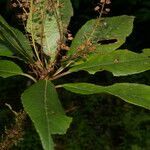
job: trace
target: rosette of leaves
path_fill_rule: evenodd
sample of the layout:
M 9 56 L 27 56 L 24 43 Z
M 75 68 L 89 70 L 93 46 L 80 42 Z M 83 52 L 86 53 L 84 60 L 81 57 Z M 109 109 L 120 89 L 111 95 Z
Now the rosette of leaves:
M 150 69 L 150 49 L 144 49 L 142 53 L 138 54 L 127 50 L 122 50 L 118 48 L 125 42 L 127 36 L 132 32 L 134 17 L 130 16 L 125 16 L 109 17 L 89 20 L 78 32 L 75 37 L 66 56 L 61 59 L 61 66 L 54 68 L 57 63 L 57 56 L 61 48 L 61 44 L 65 44 L 65 34 L 68 24 L 73 13 L 70 0 L 45 0 L 33 1 L 31 0 L 30 5 L 30 13 L 27 22 L 26 29 L 31 38 L 28 38 L 19 31 L 8 25 L 4 19 L 0 16 L 0 76 L 6 78 L 11 76 L 22 75 L 27 77 L 33 81 L 33 84 L 26 90 L 24 92 L 21 97 L 24 109 L 31 119 L 40 137 L 44 150 L 53 150 L 55 146 L 52 139 L 52 134 L 65 134 L 70 124 L 72 119 L 66 115 L 58 96 L 56 89 L 62 87 L 72 92 L 87 95 L 92 94 L 107 93 L 118 97 L 129 103 L 137 105 L 145 108 L 150 109 L 150 87 L 146 85 L 134 83 L 118 83 L 108 86 L 103 86 L 86 83 L 68 83 L 60 85 L 54 85 L 53 81 L 65 75 L 82 70 L 89 72 L 91 74 L 105 70 L 110 72 L 115 76 L 125 76 L 140 73 Z M 27 65 L 30 72 L 25 72 L 15 63 L 17 58 Z

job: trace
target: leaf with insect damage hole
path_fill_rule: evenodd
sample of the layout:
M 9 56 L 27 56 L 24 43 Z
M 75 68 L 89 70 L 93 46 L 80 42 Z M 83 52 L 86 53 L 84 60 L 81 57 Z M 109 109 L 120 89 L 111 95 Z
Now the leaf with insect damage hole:
M 118 83 L 113 85 L 107 86 L 101 86 L 88 83 L 67 83 L 69 84 L 60 85 L 60 87 L 64 87 L 65 89 L 78 94 L 88 95 L 93 94 L 107 93 L 118 97 L 129 103 L 139 106 L 149 109 L 150 109 L 150 86 L 145 85 L 141 84 L 127 83 Z
M 53 61 L 54 61 L 57 51 L 60 45 L 60 42 L 63 42 L 64 38 L 64 32 L 65 32 L 70 21 L 71 16 L 73 15 L 73 11 L 72 6 L 70 0 L 45 0 L 35 1 L 31 0 L 30 5 L 30 13 L 27 21 L 27 25 L 26 28 L 29 33 L 31 33 L 32 39 L 36 42 L 41 45 L 43 51 L 46 55 L 50 56 L 52 62 Z
M 54 86 L 50 81 L 46 80 L 41 80 L 34 84 L 25 91 L 22 96 L 22 100 L 25 111 L 27 112 L 33 122 L 36 129 L 40 137 L 44 150 L 54 150 L 54 144 L 52 138 L 52 134 L 65 134 L 72 120 L 71 118 L 66 116 L 61 104 L 58 98 L 58 96 Z
M 127 36 L 132 32 L 133 24 L 134 17 L 130 16 L 123 15 L 123 16 L 112 17 L 108 17 L 99 19 L 93 19 L 87 22 L 78 32 L 73 41 L 71 47 L 69 52 L 68 50 L 68 56 L 72 56 L 76 57 L 79 55 L 81 58 L 81 55 L 80 54 L 85 53 L 83 54 L 90 53 L 94 53 L 105 54 L 113 51 L 120 47 L 125 41 Z
M 136 53 L 126 50 L 117 50 L 110 53 L 108 53 L 104 55 L 98 54 L 94 55 L 87 61 L 78 65 L 73 65 L 71 69 L 70 67 L 70 72 L 75 72 L 80 70 L 84 70 L 87 71 L 92 74 L 97 73 L 95 72 L 106 70 L 112 72 L 114 76 L 122 76 L 134 74 L 143 72 L 150 69 L 150 60 L 149 55 L 146 55 L 146 51 L 140 54 Z

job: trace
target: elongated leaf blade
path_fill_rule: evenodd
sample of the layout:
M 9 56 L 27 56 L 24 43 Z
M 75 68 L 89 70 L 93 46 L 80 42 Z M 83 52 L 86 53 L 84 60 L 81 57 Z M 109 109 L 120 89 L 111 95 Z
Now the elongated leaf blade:
M 32 49 L 29 42 L 25 36 L 18 30 L 8 25 L 8 24 L 0 15 L 0 41 L 1 41 L 0 43 L 4 43 L 2 44 L 6 46 L 4 47 L 8 47 L 11 52 L 21 57 L 21 59 L 22 59 L 27 62 L 32 62 L 32 63 L 34 62 L 33 58 L 33 54 Z
M 10 61 L 6 60 L 0 60 L 0 76 L 5 78 L 8 77 L 17 75 L 21 75 L 22 73 L 22 71 L 18 65 Z
M 143 72 L 150 69 L 150 59 L 145 53 L 139 54 L 126 50 L 118 50 L 111 53 L 109 53 L 105 55 L 96 55 L 86 62 L 78 65 L 73 66 L 70 70 L 72 72 L 83 70 L 87 71 L 92 74 L 93 74 L 98 71 L 106 70 L 112 72 L 114 76 L 122 76 L 134 74 L 138 73 Z
M 38 132 L 42 142 L 43 148 L 46 150 L 53 150 L 54 148 L 54 144 L 52 139 L 51 134 L 64 134 L 69 126 L 72 119 L 66 116 L 64 111 L 58 98 L 54 85 L 49 81 L 45 80 L 41 80 L 33 85 L 23 93 L 22 98 L 23 105 L 25 110 L 29 115 L 34 124 L 37 131 Z
M 130 16 L 127 16 L 123 15 L 125 16 L 109 17 L 108 17 L 100 19 L 94 19 L 87 22 L 79 31 L 75 37 L 73 41 L 71 47 L 69 52 L 68 50 L 68 55 L 70 56 L 79 54 L 79 56 L 81 52 L 79 51 L 87 51 L 89 52 L 92 48 L 96 52 L 101 54 L 105 54 L 113 51 L 121 46 L 125 41 L 127 36 L 132 32 L 133 24 L 134 17 Z
M 86 83 L 71 83 L 69 84 L 65 84 L 61 86 L 65 88 L 65 89 L 75 93 L 80 94 L 88 95 L 93 94 L 106 93 L 114 95 L 120 98 L 129 103 L 140 106 L 145 108 L 150 109 L 150 86 L 140 84 L 124 83 L 120 83 L 109 86 L 100 86 L 92 84 Z
M 39 44 L 41 45 L 43 50 L 45 54 L 51 57 L 51 61 L 53 61 L 55 58 L 56 53 L 60 45 L 58 44 L 61 42 L 63 42 L 64 37 L 64 28 L 66 28 L 65 30 L 66 30 L 68 25 L 73 12 L 72 6 L 70 0 L 42 0 L 38 2 L 31 0 L 30 14 L 27 23 L 27 30 L 30 34 L 31 33 L 32 38 Z

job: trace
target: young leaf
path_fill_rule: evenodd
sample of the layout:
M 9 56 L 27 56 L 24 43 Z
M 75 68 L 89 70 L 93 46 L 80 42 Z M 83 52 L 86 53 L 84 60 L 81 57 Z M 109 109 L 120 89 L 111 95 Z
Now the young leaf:
M 145 108 L 150 109 L 150 86 L 140 84 L 124 83 L 120 83 L 108 86 L 100 86 L 92 84 L 86 83 L 71 83 L 69 84 L 68 84 L 60 85 L 65 88 L 65 89 L 75 93 L 87 95 L 92 94 L 106 93 L 114 95 L 120 98 L 129 103 L 144 107 Z
M 84 70 L 89 72 L 89 73 L 93 74 L 98 71 L 101 71 L 106 70 L 112 72 L 114 76 L 122 76 L 134 74 L 138 73 L 143 72 L 150 69 L 150 59 L 147 55 L 139 54 L 126 50 L 116 50 L 118 51 L 114 51 L 105 55 L 98 55 L 98 54 L 94 56 L 89 60 L 84 63 L 78 65 L 74 65 L 70 70 L 70 72 L 75 72 L 80 70 Z
M 84 47 L 83 51 L 89 50 L 88 49 L 88 47 L 95 48 L 95 52 L 97 52 L 103 54 L 110 52 L 120 47 L 125 41 L 127 36 L 132 32 L 133 24 L 134 17 L 123 15 L 125 16 L 109 17 L 108 17 L 100 19 L 94 19 L 87 22 L 79 31 L 75 37 L 73 41 L 71 47 L 69 52 L 68 50 L 68 55 L 70 56 L 74 55 Z M 85 43 L 90 43 L 89 45 Z M 84 43 L 85 45 L 85 46 L 83 45 Z
M 54 148 L 54 144 L 52 139 L 51 134 L 64 134 L 69 126 L 71 122 L 71 118 L 70 118 L 66 116 L 64 111 L 58 98 L 58 96 L 54 86 L 50 81 L 45 80 L 41 80 L 33 85 L 23 93 L 22 98 L 23 105 L 25 110 L 29 115 L 34 124 L 36 129 L 39 134 L 43 147 L 46 150 L 53 150 Z
M 0 60 L 0 76 L 5 78 L 8 77 L 16 75 L 20 75 L 23 74 L 22 71 L 18 65 L 10 61 L 6 60 Z
M 70 0 L 47 0 L 35 1 L 31 0 L 30 7 L 30 12 L 29 17 L 27 21 L 27 30 L 30 34 L 31 32 L 32 39 L 36 41 L 37 43 L 41 45 L 43 50 L 46 55 L 51 56 L 51 60 L 53 61 L 55 57 L 59 43 L 60 42 L 62 42 L 64 37 L 64 28 L 65 26 L 67 30 L 67 27 L 73 12 L 72 7 Z
M 29 42 L 23 34 L 18 30 L 14 28 L 9 26 L 5 20 L 0 16 L 0 43 L 4 43 L 2 44 L 6 46 L 4 47 L 8 47 L 10 51 L 17 55 L 21 57 L 24 61 L 33 63 L 34 62 L 33 58 L 33 54 L 32 49 Z

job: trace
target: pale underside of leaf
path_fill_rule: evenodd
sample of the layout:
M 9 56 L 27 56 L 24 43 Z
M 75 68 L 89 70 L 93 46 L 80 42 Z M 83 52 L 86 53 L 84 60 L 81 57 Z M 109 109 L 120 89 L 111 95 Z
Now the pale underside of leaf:
M 34 125 L 36 129 L 39 134 L 40 138 L 42 142 L 43 148 L 46 150 L 53 150 L 54 148 L 54 144 L 52 139 L 51 134 L 64 134 L 69 126 L 72 119 L 66 116 L 64 111 L 59 100 L 55 89 L 53 84 L 49 81 L 45 80 L 41 80 L 33 85 L 23 93 L 22 98 L 23 105 L 25 110 L 29 115 L 34 124 Z
M 67 27 L 73 12 L 70 0 L 42 0 L 39 2 L 35 2 L 32 0 L 31 3 L 30 12 L 29 17 L 27 21 L 27 27 L 26 27 L 28 32 L 31 33 L 33 40 L 42 46 L 42 49 L 45 54 L 51 57 L 51 61 L 53 61 L 54 60 L 58 49 L 61 41 L 62 42 L 63 42 L 64 34 L 64 26 L 65 26 L 67 30 Z
M 118 50 L 111 53 L 105 54 L 107 55 L 102 55 L 98 54 L 94 56 L 89 60 L 84 63 L 77 65 L 72 66 L 72 67 L 70 70 L 70 72 L 75 72 L 80 70 L 84 70 L 89 72 L 89 73 L 93 74 L 96 72 L 106 70 L 112 72 L 114 76 L 121 76 L 134 74 L 138 73 L 143 72 L 150 69 L 150 58 L 146 55 L 142 55 L 145 53 L 139 54 L 126 50 Z
M 65 89 L 78 94 L 88 95 L 92 94 L 107 93 L 118 97 L 129 103 L 140 106 L 145 108 L 150 109 L 150 86 L 140 84 L 128 83 L 118 83 L 113 85 L 107 86 L 101 86 L 88 83 L 70 83 L 62 85 L 61 86 L 65 88 Z

